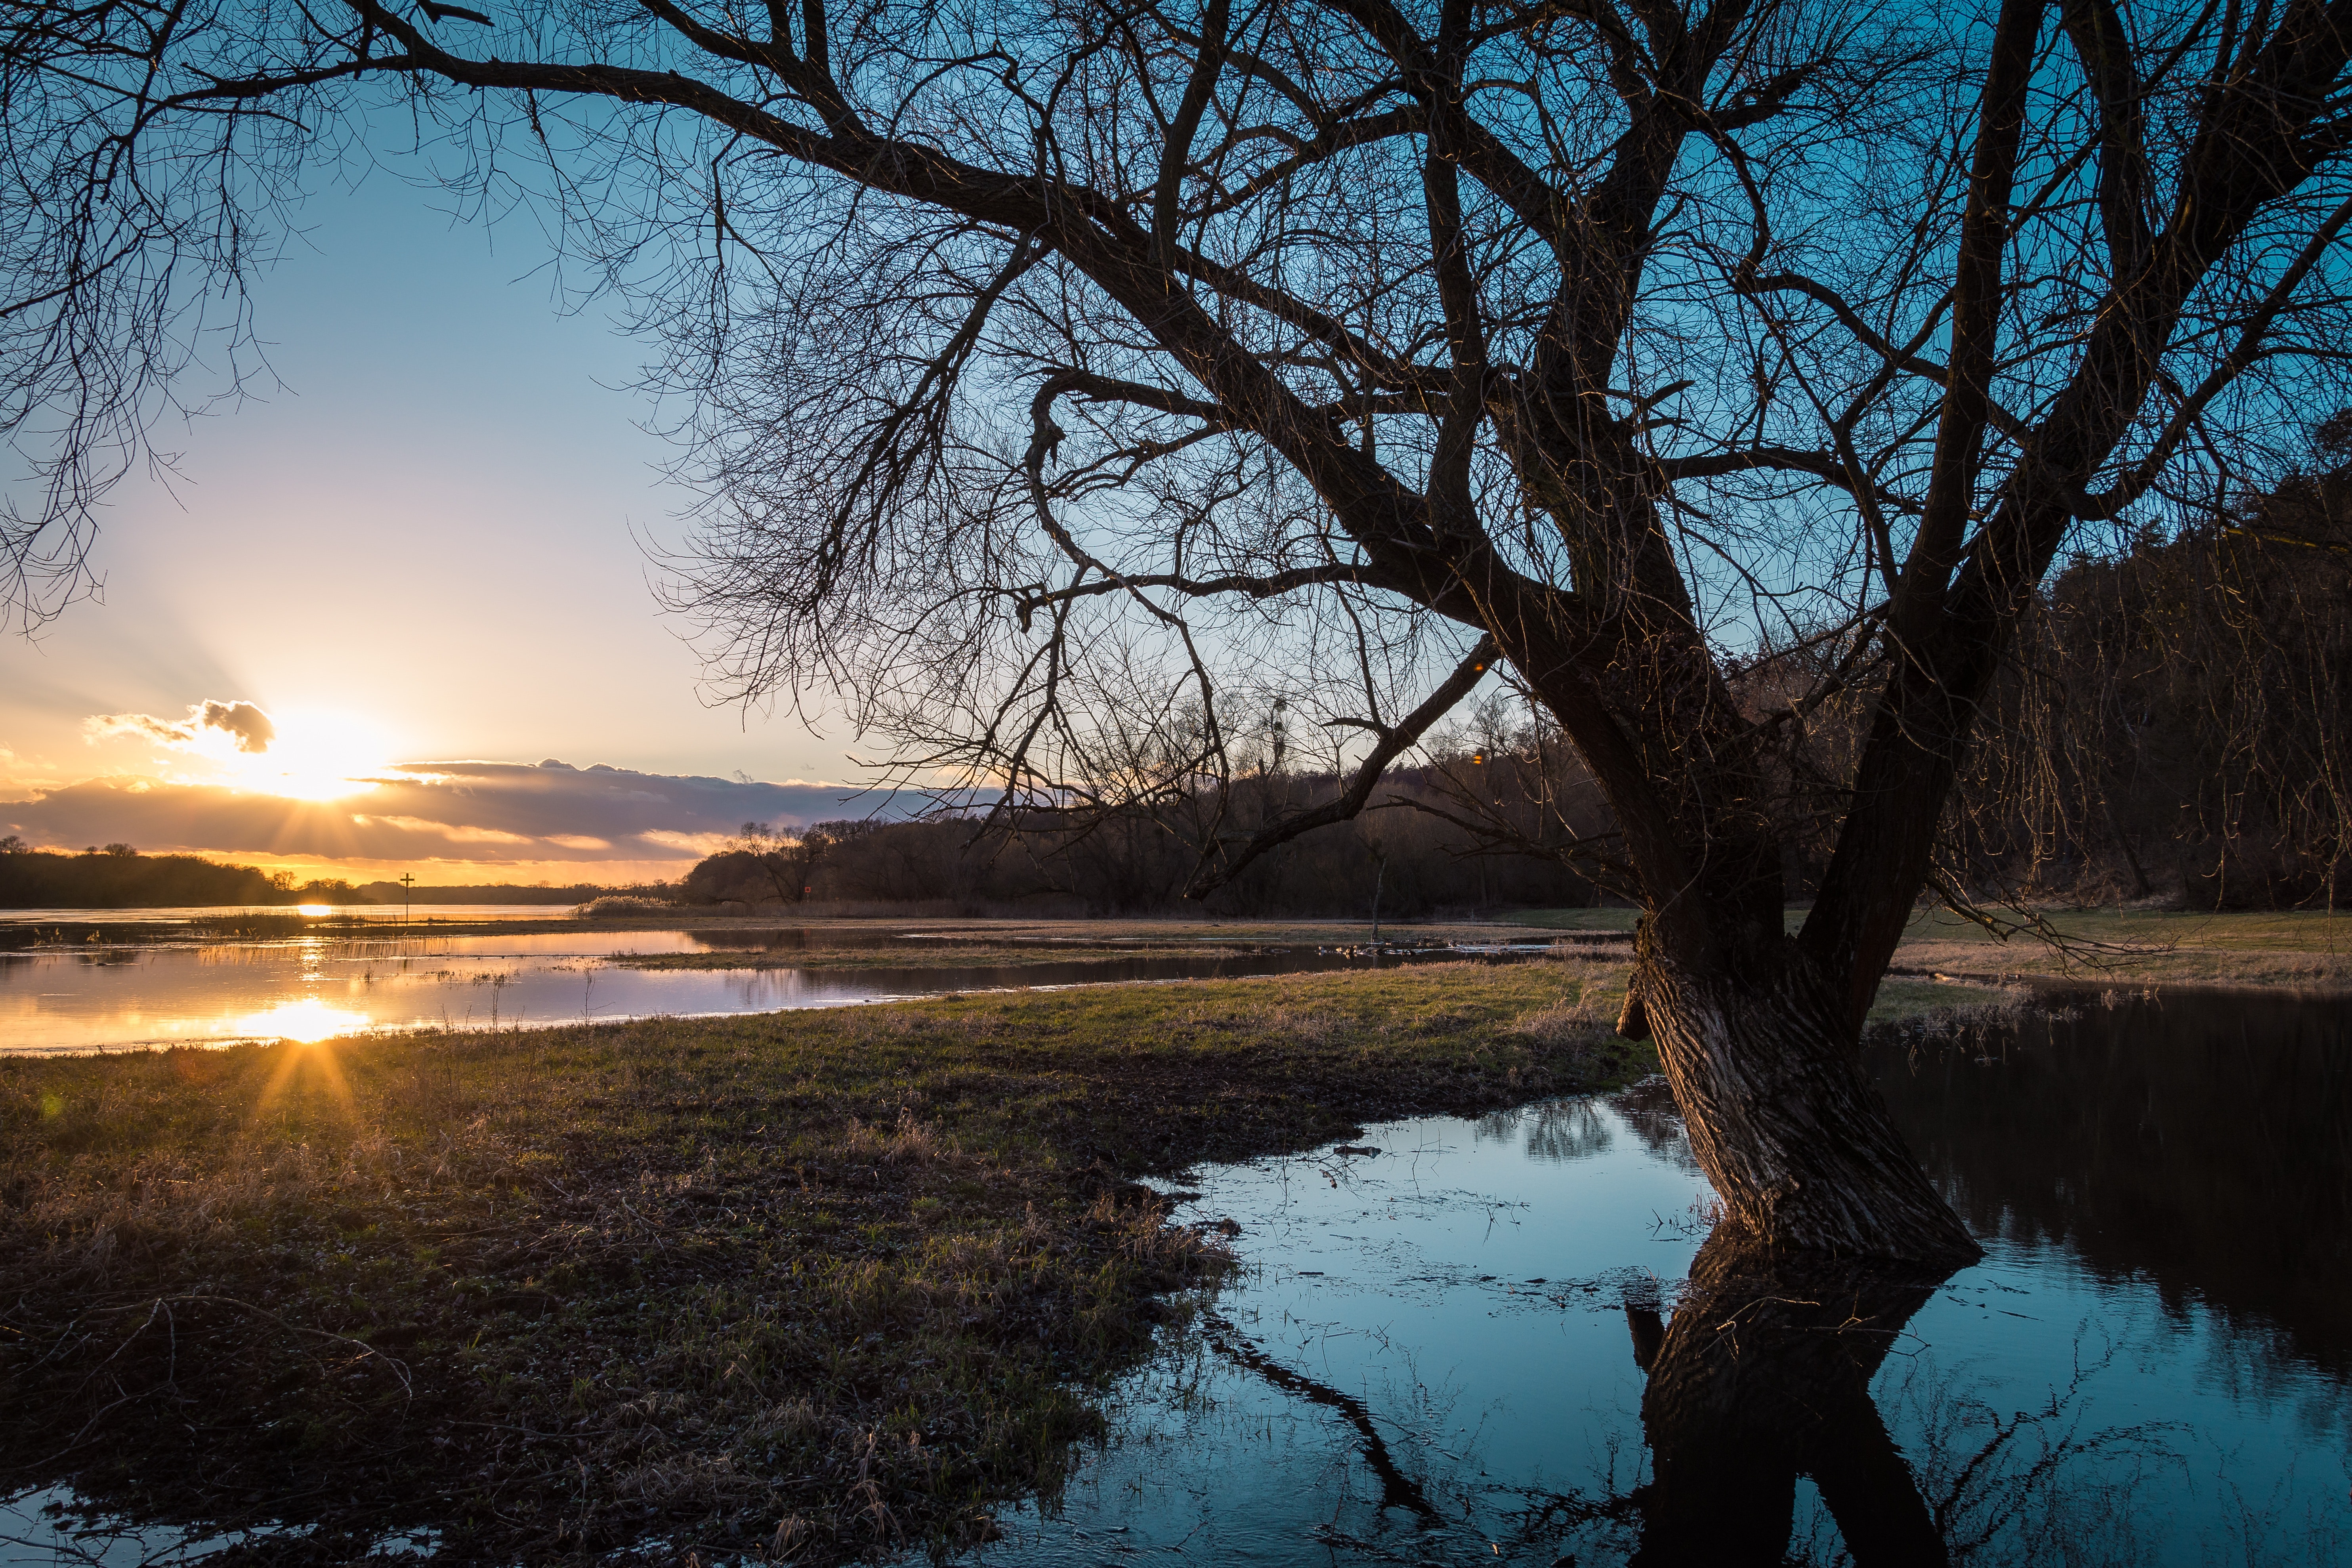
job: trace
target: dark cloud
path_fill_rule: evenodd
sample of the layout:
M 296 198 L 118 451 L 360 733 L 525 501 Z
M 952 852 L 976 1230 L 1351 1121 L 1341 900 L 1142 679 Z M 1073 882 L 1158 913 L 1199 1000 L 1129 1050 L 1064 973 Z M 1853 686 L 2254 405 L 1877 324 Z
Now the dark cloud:
M 166 745 L 187 748 L 200 741 L 207 729 L 221 731 L 233 738 L 237 750 L 251 753 L 265 752 L 277 733 L 268 714 L 252 701 L 208 700 L 191 706 L 184 721 L 163 720 L 148 714 L 131 713 L 94 715 L 85 721 L 85 727 L 95 736 L 127 734 L 142 736 Z
M 199 716 L 202 725 L 225 731 L 235 736 L 239 750 L 252 753 L 265 752 L 277 733 L 270 719 L 258 706 L 247 701 L 225 702 L 207 699 L 191 715 Z
M 710 839 L 756 819 L 787 828 L 844 816 L 906 816 L 919 803 L 836 786 L 650 774 L 597 765 L 583 769 L 551 761 L 538 765 L 475 762 L 408 763 L 373 776 L 373 788 L 331 802 L 310 802 L 219 786 L 117 778 L 89 781 L 0 806 L 0 832 L 16 833 L 37 844 L 72 846 L 123 839 L 157 851 L 179 848 L 339 859 L 431 858 L 498 861 L 694 859 L 709 850 Z

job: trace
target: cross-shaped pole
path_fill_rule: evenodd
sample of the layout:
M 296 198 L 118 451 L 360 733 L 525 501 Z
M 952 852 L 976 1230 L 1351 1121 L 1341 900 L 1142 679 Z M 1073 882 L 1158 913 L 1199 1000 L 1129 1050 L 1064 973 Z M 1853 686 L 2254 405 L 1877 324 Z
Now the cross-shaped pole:
M 400 880 L 404 888 L 404 926 L 409 923 L 411 893 L 415 880 L 412 874 L 404 872 Z

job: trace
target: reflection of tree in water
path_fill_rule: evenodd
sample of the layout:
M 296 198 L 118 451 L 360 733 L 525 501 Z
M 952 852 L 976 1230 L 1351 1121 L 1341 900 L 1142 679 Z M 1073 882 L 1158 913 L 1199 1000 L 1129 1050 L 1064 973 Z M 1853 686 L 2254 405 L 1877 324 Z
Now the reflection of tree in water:
M 1954 1563 L 2121 1564 L 2158 1560 L 2162 1537 L 2143 1524 L 2168 1513 L 2156 1498 L 2189 1478 L 2182 1423 L 2155 1421 L 2086 1430 L 2089 1387 L 2118 1353 L 2112 1343 L 2093 1349 L 2078 1335 L 2074 1372 L 2065 1386 L 2052 1389 L 2037 1409 L 2003 1414 L 1969 1391 L 1969 1369 L 1947 1370 L 1922 1354 L 1881 1386 L 1883 1406 L 1913 1436 L 1912 1461 L 1917 1482 Z M 1808 1531 L 1801 1521 L 1799 1562 L 1835 1562 L 1837 1543 L 1818 1510 Z
M 1694 1173 L 1699 1169 L 1689 1148 L 1685 1129 L 1667 1082 L 1662 1076 L 1642 1080 L 1609 1097 L 1609 1103 L 1632 1130 L 1650 1153 Z
M 1478 1120 L 1477 1135 L 1481 1142 L 1515 1142 L 1523 1138 L 1525 1152 L 1529 1159 L 1552 1163 L 1567 1163 L 1602 1153 L 1613 1145 L 1614 1134 L 1608 1120 L 1591 1098 L 1580 1097 L 1549 1101 L 1515 1110 L 1492 1114 Z
M 1975 1369 L 1943 1370 L 1924 1355 L 1899 1363 L 1881 1408 L 1869 1385 L 1938 1279 L 1887 1265 L 1762 1255 L 1737 1233 L 1719 1229 L 1702 1249 L 1671 1324 L 1661 1332 L 1654 1312 L 1629 1307 L 1634 1354 L 1650 1373 L 1642 1409 L 1655 1479 L 1635 1491 L 1644 1525 L 1633 1562 L 1643 1566 L 1757 1564 L 2125 1563 L 2150 1560 L 2168 1522 L 2148 1494 L 2179 1484 L 2188 1471 L 2179 1425 L 2158 1422 L 2092 1428 L 2088 1391 L 2116 1352 L 2079 1354 L 2073 1377 L 2035 1409 L 2005 1415 L 1969 1391 Z M 1889 1433 L 1888 1415 L 1916 1437 L 1908 1460 Z M 1811 1480 L 1814 1503 L 1800 1511 L 1801 1479 Z M 2248 1537 L 2270 1535 L 2264 1521 L 2249 1519 Z M 2213 1485 L 2214 1467 L 2200 1466 L 2199 1484 Z
M 1627 1297 L 1634 1357 L 1648 1372 L 1642 1413 L 1652 1479 L 1632 1440 L 1578 1488 L 1510 1486 L 1485 1475 L 1481 1461 L 1389 1435 L 1389 1459 L 1445 1523 L 1391 1505 L 1362 1538 L 1325 1531 L 1342 1562 L 1418 1561 L 1409 1541 L 1473 1549 L 1478 1536 L 1528 1562 L 1570 1551 L 1580 1563 L 1696 1564 L 2130 1564 L 2172 1558 L 2317 1564 L 2352 1561 L 2340 1514 L 2310 1509 L 2311 1489 L 2286 1480 L 2240 1494 L 2237 1457 L 2177 1423 L 2100 1423 L 2101 1388 L 2127 1374 L 2132 1352 L 2084 1338 L 2070 1376 L 2000 1409 L 1997 1366 L 1938 1364 L 1906 1329 L 1937 1281 L 1861 1265 L 1756 1256 L 1720 1232 L 1702 1250 L 1668 1326 L 1658 1301 Z M 1895 1115 L 1933 1175 L 1982 1231 L 2080 1258 L 2098 1278 L 2151 1282 L 2172 1311 L 2216 1313 L 2195 1373 L 2200 1386 L 2264 1404 L 2330 1479 L 2341 1459 L 2347 1405 L 2311 1396 L 2308 1369 L 2352 1366 L 2352 1088 L 2340 1016 L 2303 1005 L 2173 996 L 2161 1006 L 2129 1000 L 1941 1041 L 1891 1041 L 1873 1055 Z M 1687 1142 L 1662 1083 L 1487 1119 L 1481 1138 L 1523 1141 L 1531 1158 L 1577 1159 L 1623 1122 L 1652 1153 L 1688 1168 Z
M 2224 1318 L 2232 1383 L 2255 1388 L 2314 1363 L 2352 1379 L 2352 1073 L 2345 1008 L 2323 999 L 2180 994 L 2160 998 L 2107 997 L 1958 1042 L 1895 1042 L 1872 1052 L 1873 1075 L 1905 1135 L 1942 1191 L 1979 1235 L 2064 1248 L 2103 1280 L 2149 1279 L 2176 1313 L 2200 1302 Z M 2342 1401 L 2321 1424 L 2343 1434 Z
M 2157 1420 L 2093 1428 L 2087 1423 L 2093 1385 L 2114 1362 L 2131 1359 L 2126 1345 L 2093 1342 L 2088 1329 L 2077 1335 L 2074 1374 L 2033 1409 L 2007 1415 L 1969 1392 L 1973 1368 L 1945 1369 L 1925 1355 L 1880 1386 L 1881 1403 L 1899 1426 L 1913 1433 L 1914 1467 L 1956 1563 L 2119 1564 L 2167 1560 L 2326 1564 L 2346 1563 L 2352 1542 L 2339 1520 L 2315 1515 L 2284 1481 L 2261 1498 L 2241 1493 L 2232 1474 L 2236 1455 L 2206 1441 L 2187 1422 Z M 2182 1535 L 2177 1500 L 2183 1493 L 2231 1500 L 2228 1510 L 2215 1510 L 2223 1535 L 2194 1542 Z M 2312 1452 L 2324 1472 L 2338 1461 L 2322 1449 Z
M 1612 1121 L 1622 1121 L 1651 1154 L 1688 1172 L 1697 1171 L 1679 1112 L 1664 1077 L 1654 1077 L 1604 1097 L 1579 1096 L 1489 1113 L 1475 1121 L 1475 1135 L 1479 1142 L 1521 1142 L 1528 1158 L 1549 1163 L 1567 1163 L 1603 1153 L 1613 1145 L 1616 1130 Z
M 1507 1560 L 1704 1568 L 1968 1564 L 2132 1564 L 2179 1554 L 2183 1544 L 2172 1501 L 2184 1487 L 2230 1493 L 2228 1456 L 2196 1452 L 2195 1434 L 2168 1422 L 2095 1426 L 2092 1408 L 2100 1376 L 2127 1352 L 2084 1336 L 2071 1377 L 2024 1410 L 1998 1410 L 1981 1393 L 1983 1368 L 1939 1365 L 1906 1331 L 1940 1280 L 1897 1266 L 1758 1253 L 1738 1233 L 1718 1229 L 1703 1247 L 1668 1326 L 1654 1303 L 1628 1300 L 1632 1358 L 1646 1372 L 1641 1434 L 1608 1433 L 1585 1486 L 1514 1485 L 1486 1473 L 1495 1458 L 1446 1433 L 1453 1418 L 1393 1391 L 1359 1394 L 1326 1387 L 1211 1316 L 1206 1341 L 1217 1352 L 1310 1405 L 1328 1408 L 1348 1428 L 1347 1506 L 1316 1527 L 1315 1538 L 1342 1563 L 1499 1555 Z M 2284 1499 L 2251 1499 L 2230 1526 L 2255 1563 L 2332 1563 L 2343 1542 L 2322 1539 L 2313 1521 L 2285 1517 Z
M 1799 1477 L 1810 1477 L 1857 1563 L 1935 1564 L 1947 1560 L 1932 1517 L 1869 1394 L 1870 1380 L 1909 1320 L 1940 1281 L 1941 1273 L 1871 1263 L 1772 1256 L 1738 1231 L 1720 1226 L 1699 1252 L 1671 1323 L 1661 1330 L 1654 1312 L 1629 1308 L 1634 1355 L 1649 1373 L 1642 1407 L 1654 1479 L 1639 1491 L 1644 1531 L 1633 1562 L 1646 1567 L 1780 1563 L 1792 1536 Z

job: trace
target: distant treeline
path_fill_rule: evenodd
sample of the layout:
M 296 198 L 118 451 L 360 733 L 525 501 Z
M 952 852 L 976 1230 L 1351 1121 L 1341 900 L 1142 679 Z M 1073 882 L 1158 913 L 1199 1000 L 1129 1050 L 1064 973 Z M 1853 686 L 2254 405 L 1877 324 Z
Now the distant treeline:
M 2229 520 L 2167 540 L 2148 539 L 2119 557 L 2078 560 L 2053 580 L 2029 630 L 2013 676 L 2001 689 L 1952 833 L 1955 862 L 2032 892 L 2069 889 L 2090 900 L 2164 900 L 2205 909 L 2339 905 L 2352 895 L 2352 462 L 2315 476 L 2298 477 Z
M 501 884 L 444 886 L 418 885 L 404 890 L 399 882 L 379 880 L 360 885 L 355 891 L 370 903 L 398 904 L 404 900 L 418 905 L 575 905 L 615 890 L 601 885 L 583 883 L 566 886 L 526 886 Z
M 1973 756 L 1948 808 L 1936 867 L 1946 882 L 1979 897 L 2091 903 L 2127 901 L 2195 909 L 2336 907 L 2352 896 L 2352 413 L 2319 426 L 2316 472 L 2298 473 L 2228 513 L 2167 534 L 2149 529 L 2119 552 L 2078 555 L 2046 582 L 1973 731 Z M 1866 678 L 1805 716 L 1801 739 L 1789 752 L 1783 832 L 1791 889 L 1801 895 L 1818 883 L 1836 838 L 1842 803 L 1803 787 L 1804 780 L 1847 777 L 1876 690 Z M 1851 653 L 1851 645 L 1825 638 L 1801 652 L 1776 651 L 1734 684 L 1759 722 L 1790 712 L 1792 700 Z
M 190 855 L 142 856 L 121 843 L 79 854 L 24 849 L 13 840 L 0 841 L 0 908 L 120 908 L 279 904 L 299 902 L 305 896 L 282 876 L 274 878 L 255 868 L 220 864 Z
M 1136 812 L 1063 823 L 1032 816 L 1016 830 L 961 818 L 911 822 L 828 821 L 788 840 L 749 823 L 736 847 L 704 859 L 677 885 L 677 897 L 695 904 L 743 906 L 934 904 L 970 913 L 1105 916 L 1145 914 L 1189 907 L 1244 917 L 1295 915 L 1370 917 L 1410 919 L 1510 907 L 1580 907 L 1600 901 L 1597 888 L 1557 859 L 1482 848 L 1478 835 L 1407 802 L 1450 810 L 1446 785 L 1433 767 L 1395 772 L 1378 794 L 1385 808 L 1300 837 L 1265 854 L 1197 906 L 1184 893 L 1202 865 L 1202 824 Z M 1329 775 L 1271 773 L 1234 782 L 1224 801 L 1223 833 L 1236 836 L 1329 797 L 1340 785 Z M 1583 812 L 1597 828 L 1602 818 L 1589 804 Z
M 2320 426 L 2321 466 L 2207 523 L 2073 562 L 2048 581 L 1975 731 L 1975 752 L 1948 815 L 1937 868 L 1948 883 L 1986 896 L 2231 908 L 2337 904 L 2352 896 L 2352 413 Z M 1282 768 L 1279 752 L 1217 791 L 1174 792 L 1146 808 L 1087 815 L 1033 811 L 1016 821 L 830 822 L 790 837 L 756 823 L 674 885 L 414 888 L 412 902 L 574 905 L 614 892 L 731 908 L 927 906 L 926 912 L 1127 915 L 1193 908 L 1231 915 L 1370 915 L 1402 918 L 1601 901 L 1580 854 L 1611 849 L 1612 819 L 1590 775 L 1553 726 L 1498 700 L 1488 702 L 1381 782 L 1363 816 L 1294 837 L 1255 858 L 1196 906 L 1185 889 L 1258 830 L 1339 795 L 1343 779 Z M 1857 670 L 1789 730 L 1777 797 L 1758 804 L 1778 816 L 1790 896 L 1810 894 L 1826 868 L 1843 805 L 1816 782 L 1847 776 L 1874 697 L 1867 659 L 1834 636 L 1767 648 L 1731 671 L 1731 689 L 1765 731 L 1835 668 Z M 309 882 L 184 856 L 139 856 L 124 844 L 77 855 L 30 850 L 0 839 L 0 907 L 401 902 L 399 883 Z
M 0 908 L 151 908 L 313 904 L 352 905 L 399 904 L 404 895 L 398 882 L 378 881 L 356 887 L 344 879 L 315 879 L 297 884 L 288 873 L 267 873 L 255 867 L 225 864 L 187 854 L 145 855 L 121 842 L 74 854 L 29 848 L 14 836 L 0 839 Z M 406 896 L 415 904 L 537 904 L 572 906 L 615 890 L 597 885 L 582 884 L 564 888 L 488 885 L 415 888 Z

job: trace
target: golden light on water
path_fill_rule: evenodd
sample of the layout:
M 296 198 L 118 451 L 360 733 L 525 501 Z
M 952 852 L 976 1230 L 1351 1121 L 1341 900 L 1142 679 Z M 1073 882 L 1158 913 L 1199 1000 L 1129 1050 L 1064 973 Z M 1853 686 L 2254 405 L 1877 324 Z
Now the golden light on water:
M 315 999 L 280 1004 L 237 1019 L 233 1030 L 240 1035 L 287 1039 L 309 1045 L 365 1028 L 371 1021 L 367 1015 L 331 1006 Z M 311 906 L 303 906 L 305 913 L 310 912 Z
M 334 906 L 324 904 L 305 903 L 298 906 L 299 914 L 308 917 L 323 917 L 334 913 Z

